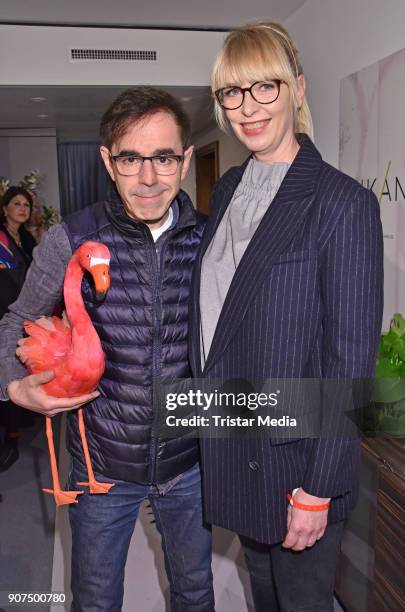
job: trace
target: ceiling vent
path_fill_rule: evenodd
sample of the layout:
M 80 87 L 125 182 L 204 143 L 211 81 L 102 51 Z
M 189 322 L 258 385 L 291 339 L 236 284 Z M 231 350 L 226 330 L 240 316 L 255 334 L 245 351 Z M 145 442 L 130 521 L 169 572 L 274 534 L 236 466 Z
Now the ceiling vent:
M 70 51 L 71 61 L 152 61 L 157 61 L 157 52 L 148 50 L 128 50 L 106 49 L 71 49 Z

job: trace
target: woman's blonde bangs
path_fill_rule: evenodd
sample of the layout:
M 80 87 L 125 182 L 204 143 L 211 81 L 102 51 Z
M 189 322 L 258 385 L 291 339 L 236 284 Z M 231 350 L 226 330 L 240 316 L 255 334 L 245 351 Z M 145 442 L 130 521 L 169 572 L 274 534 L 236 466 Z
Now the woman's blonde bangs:
M 253 37 L 249 31 L 237 31 L 230 34 L 214 65 L 212 81 L 212 90 L 215 91 L 220 88 L 235 84 L 250 83 L 254 81 L 281 79 L 289 84 L 294 77 L 282 46 L 275 40 L 269 37 L 266 32 L 256 32 Z

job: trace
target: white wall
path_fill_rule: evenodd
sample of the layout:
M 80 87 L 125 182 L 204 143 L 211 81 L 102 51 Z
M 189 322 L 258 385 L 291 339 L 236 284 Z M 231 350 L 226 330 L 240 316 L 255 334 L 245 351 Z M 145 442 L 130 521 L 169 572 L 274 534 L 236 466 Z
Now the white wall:
M 307 0 L 307 2 L 286 21 L 285 25 L 290 32 L 300 52 L 307 81 L 309 101 L 314 120 L 315 130 L 315 141 L 324 158 L 334 165 L 338 167 L 339 149 L 339 97 L 340 79 L 389 55 L 405 47 L 405 0 Z
M 37 191 L 40 205 L 53 206 L 59 211 L 59 190 L 56 138 L 55 129 L 37 130 L 33 129 L 29 130 L 20 129 L 10 130 L 0 130 L 0 175 L 10 179 L 11 184 L 17 184 L 28 174 L 37 168 L 41 175 L 41 182 Z
M 225 34 L 221 32 L 163 30 L 146 30 L 58 27 L 24 26 L 0 25 L 0 58 L 10 58 L 2 63 L 0 77 L 0 85 L 125 85 L 146 84 L 162 86 L 186 85 L 191 86 L 204 86 L 208 84 L 211 66 L 217 51 L 221 46 Z M 69 52 L 73 48 L 86 49 L 156 51 L 157 61 L 144 60 L 140 61 L 104 60 L 71 61 Z

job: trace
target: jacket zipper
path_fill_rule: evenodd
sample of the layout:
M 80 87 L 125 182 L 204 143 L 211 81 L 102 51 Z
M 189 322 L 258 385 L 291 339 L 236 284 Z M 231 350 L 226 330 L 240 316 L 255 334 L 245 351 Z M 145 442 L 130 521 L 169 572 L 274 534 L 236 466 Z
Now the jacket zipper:
M 149 242 L 153 243 L 152 249 L 148 249 L 150 256 L 153 279 L 152 317 L 153 329 L 152 360 L 152 404 L 153 418 L 151 434 L 150 456 L 151 460 L 151 484 L 155 483 L 158 445 L 158 438 L 156 432 L 156 427 L 158 419 L 160 407 L 159 403 L 160 395 L 156 388 L 161 372 L 161 318 L 162 314 L 161 291 L 163 275 L 163 257 L 169 236 L 162 242 L 159 260 L 159 267 L 157 270 L 158 257 L 155 244 L 152 238 L 148 235 Z
M 152 356 L 152 404 L 153 418 L 151 434 L 150 454 L 151 464 L 151 484 L 155 484 L 156 474 L 158 437 L 156 433 L 156 428 L 158 420 L 160 407 L 160 392 L 156 393 L 156 383 L 161 373 L 161 318 L 162 314 L 161 291 L 164 269 L 163 271 L 164 253 L 168 242 L 185 228 L 176 226 L 172 230 L 168 230 L 167 234 L 161 244 L 159 263 L 159 267 L 157 270 L 158 257 L 156 251 L 156 245 L 149 230 L 145 229 L 146 234 L 149 247 L 147 250 L 153 277 L 152 317 L 153 333 Z

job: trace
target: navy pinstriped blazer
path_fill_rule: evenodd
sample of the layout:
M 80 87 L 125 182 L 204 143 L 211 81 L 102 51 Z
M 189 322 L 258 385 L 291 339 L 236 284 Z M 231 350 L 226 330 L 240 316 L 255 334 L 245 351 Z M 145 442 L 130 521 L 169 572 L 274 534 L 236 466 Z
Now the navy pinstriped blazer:
M 266 212 L 236 271 L 220 315 L 210 351 L 203 372 L 200 363 L 200 323 L 199 304 L 201 259 L 216 230 L 248 163 L 230 169 L 219 181 L 213 190 L 211 214 L 201 245 L 193 280 L 190 331 L 190 357 L 194 375 L 216 379 L 239 378 L 255 380 L 277 377 L 287 378 L 358 379 L 372 378 L 381 327 L 383 300 L 383 244 L 378 202 L 373 194 L 354 180 L 325 163 L 308 137 L 302 135 L 300 149 L 271 205 Z M 206 520 L 265 543 L 282 542 L 286 532 L 287 493 L 297 486 L 318 497 L 333 497 L 328 519 L 333 522 L 345 518 L 357 499 L 360 446 L 355 438 L 287 439 L 251 439 L 201 440 Z

